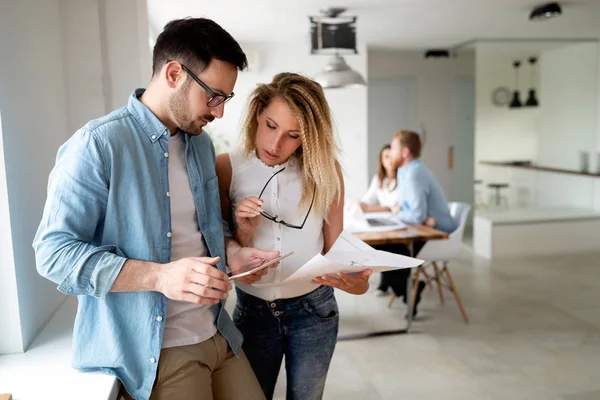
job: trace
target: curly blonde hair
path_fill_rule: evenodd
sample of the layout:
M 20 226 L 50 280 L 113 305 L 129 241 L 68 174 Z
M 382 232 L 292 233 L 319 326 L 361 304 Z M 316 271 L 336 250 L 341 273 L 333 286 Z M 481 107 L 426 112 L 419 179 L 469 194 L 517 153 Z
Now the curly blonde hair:
M 317 83 L 303 76 L 293 73 L 278 73 L 270 84 L 259 84 L 250 97 L 247 114 L 241 138 L 245 154 L 249 155 L 255 151 L 258 126 L 257 115 L 270 105 L 273 99 L 278 97 L 285 100 L 299 122 L 302 144 L 295 153 L 300 164 L 302 175 L 302 195 L 300 203 L 301 208 L 310 203 L 315 189 L 316 191 L 313 209 L 327 220 L 329 208 L 335 200 L 340 201 L 342 183 L 338 172 L 339 164 L 337 160 L 338 148 L 335 142 L 330 109 L 321 86 Z

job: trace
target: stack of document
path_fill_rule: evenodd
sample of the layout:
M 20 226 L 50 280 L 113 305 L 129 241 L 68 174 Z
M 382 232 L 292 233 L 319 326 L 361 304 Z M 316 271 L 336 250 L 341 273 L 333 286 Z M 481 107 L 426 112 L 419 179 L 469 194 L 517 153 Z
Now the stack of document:
M 280 283 L 255 283 L 254 287 L 267 287 L 282 286 L 303 283 L 310 283 L 314 278 L 327 275 L 333 275 L 340 272 L 348 274 L 356 274 L 368 268 L 378 272 L 407 268 L 413 268 L 423 264 L 422 260 L 382 251 L 376 250 L 369 246 L 349 232 L 343 231 L 330 250 L 326 255 L 317 254 L 309 261 Z

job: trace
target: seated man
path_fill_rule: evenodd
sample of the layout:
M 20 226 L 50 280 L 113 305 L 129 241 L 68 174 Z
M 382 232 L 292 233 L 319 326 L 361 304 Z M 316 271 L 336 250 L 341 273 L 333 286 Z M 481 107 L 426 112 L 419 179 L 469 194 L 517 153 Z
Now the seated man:
M 450 233 L 458 227 L 450 214 L 447 201 L 439 182 L 427 167 L 419 159 L 421 151 L 421 142 L 418 134 L 411 131 L 401 130 L 395 134 L 391 145 L 392 159 L 398 169 L 398 174 L 397 178 L 399 203 L 396 209 L 396 218 L 405 223 L 412 224 L 425 224 L 429 215 L 435 222 L 434 228 Z M 397 296 L 406 298 L 407 281 L 410 274 L 409 268 L 392 272 L 387 274 L 387 282 Z M 398 245 L 378 247 L 383 250 L 405 255 L 417 257 L 425 242 L 414 242 L 414 254 L 409 254 L 408 246 Z M 421 293 L 425 286 L 425 282 L 419 282 L 418 290 L 413 315 L 417 314 L 417 306 L 421 297 Z

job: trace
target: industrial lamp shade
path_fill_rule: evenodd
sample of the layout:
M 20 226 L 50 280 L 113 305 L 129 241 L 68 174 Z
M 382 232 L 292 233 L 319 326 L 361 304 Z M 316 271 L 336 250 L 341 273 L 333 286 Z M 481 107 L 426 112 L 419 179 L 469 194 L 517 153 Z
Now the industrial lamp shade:
M 315 80 L 325 89 L 340 88 L 350 86 L 356 86 L 365 85 L 366 83 L 360 73 L 352 69 L 346 62 L 342 56 L 334 54 L 322 71 L 315 76 Z
M 512 100 L 509 105 L 510 110 L 511 109 L 520 108 L 522 107 L 522 103 L 520 99 L 519 87 L 518 72 L 519 68 L 521 64 L 520 61 L 515 61 L 513 62 L 513 66 L 515 69 L 515 89 L 513 92 L 513 96 Z

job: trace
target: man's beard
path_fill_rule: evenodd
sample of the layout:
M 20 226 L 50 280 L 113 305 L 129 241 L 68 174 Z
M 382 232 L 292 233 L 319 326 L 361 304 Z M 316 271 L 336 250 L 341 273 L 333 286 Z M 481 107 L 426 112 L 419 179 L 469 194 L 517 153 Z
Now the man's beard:
M 400 155 L 399 157 L 394 159 L 394 167 L 396 168 L 401 168 L 404 161 L 404 159 Z
M 200 120 L 194 120 L 191 112 L 188 107 L 187 100 L 186 100 L 188 89 L 183 87 L 169 98 L 169 108 L 179 129 L 191 135 L 200 135 L 203 127 Z M 201 117 L 207 123 L 214 121 L 214 116 L 208 114 Z

